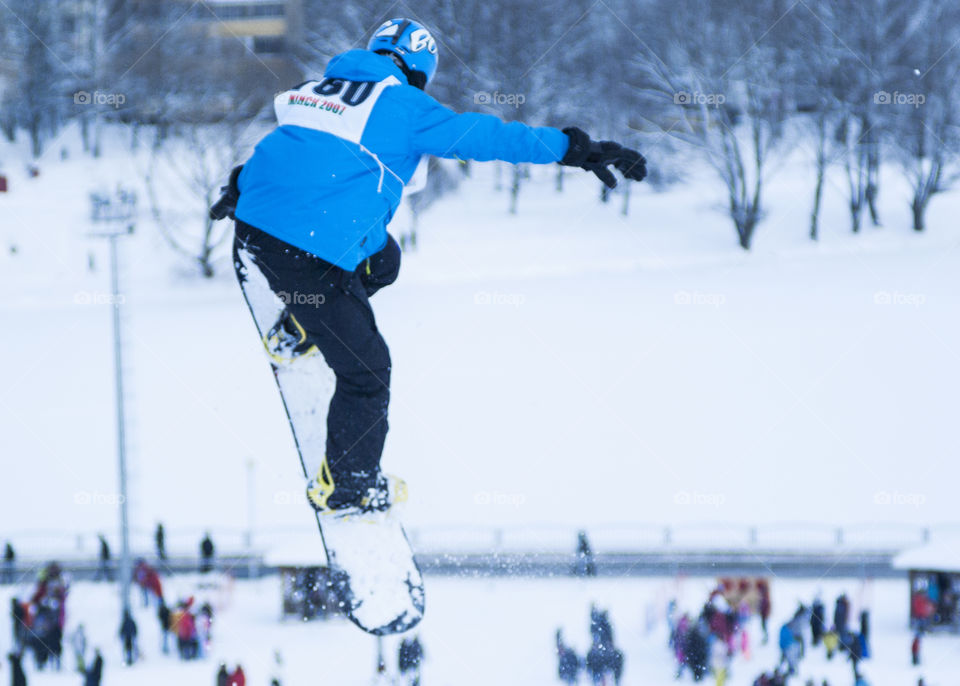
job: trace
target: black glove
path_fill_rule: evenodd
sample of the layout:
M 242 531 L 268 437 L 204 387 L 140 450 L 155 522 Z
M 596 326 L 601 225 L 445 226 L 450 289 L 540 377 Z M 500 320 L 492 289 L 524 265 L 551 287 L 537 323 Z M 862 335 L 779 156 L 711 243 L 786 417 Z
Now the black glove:
M 611 141 L 592 141 L 584 131 L 575 127 L 569 127 L 562 130 L 570 140 L 568 149 L 560 164 L 579 167 L 592 172 L 609 188 L 615 188 L 617 184 L 616 178 L 607 167 L 612 164 L 629 180 L 642 181 L 646 175 L 646 160 L 640 153 Z
M 237 184 L 238 177 L 244 165 L 238 165 L 231 171 L 227 185 L 221 187 L 221 197 L 210 207 L 209 214 L 210 218 L 214 220 L 220 220 L 229 217 L 234 220 L 234 214 L 239 196 L 239 190 Z

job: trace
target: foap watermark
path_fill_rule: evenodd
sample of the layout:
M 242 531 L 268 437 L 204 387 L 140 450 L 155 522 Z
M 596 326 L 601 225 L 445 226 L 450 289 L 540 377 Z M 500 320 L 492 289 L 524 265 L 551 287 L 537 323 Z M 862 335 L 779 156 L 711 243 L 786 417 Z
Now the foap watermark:
M 276 505 L 280 505 L 284 506 L 289 505 L 293 505 L 297 506 L 306 505 L 308 501 L 305 492 L 301 491 L 275 491 L 273 497 L 273 503 Z
M 926 96 L 921 93 L 902 93 L 895 91 L 892 93 L 882 90 L 874 93 L 873 100 L 875 105 L 892 105 L 911 106 L 918 108 L 926 103 Z
M 124 503 L 125 499 L 123 495 L 118 493 L 104 493 L 97 491 L 76 491 L 73 496 L 73 501 L 75 505 L 86 506 L 109 506 L 113 507 L 118 506 Z
M 98 291 L 79 291 L 74 294 L 74 304 L 81 305 L 122 305 L 126 302 L 126 298 L 122 293 L 115 296 L 111 293 Z
M 73 96 L 74 104 L 79 105 L 104 105 L 111 106 L 117 109 L 126 103 L 126 96 L 122 93 L 111 93 L 98 90 L 91 92 L 82 90 L 74 93 Z
M 278 297 L 286 306 L 295 305 L 303 305 L 315 307 L 319 307 L 325 304 L 325 295 L 321 293 L 309 293 L 280 291 L 276 293 Z
M 726 499 L 723 494 L 715 493 L 701 493 L 694 491 L 680 491 L 675 494 L 673 499 L 675 505 L 682 506 L 698 506 L 719 507 L 723 505 Z
M 506 305 L 518 307 L 526 300 L 522 294 L 481 291 L 474 294 L 474 303 L 478 305 Z
M 679 291 L 674 294 L 674 300 L 675 304 L 685 306 L 695 305 L 696 306 L 706 306 L 718 308 L 726 303 L 726 296 L 718 293 L 704 293 L 696 291 Z
M 902 493 L 895 490 L 893 491 L 879 491 L 874 495 L 873 500 L 875 505 L 884 506 L 911 506 L 917 508 L 923 506 L 926 502 L 926 495 L 918 493 Z
M 481 491 L 474 495 L 474 504 L 482 506 L 509 506 L 518 508 L 526 502 L 526 497 L 522 494 L 515 494 L 499 492 Z
M 917 307 L 924 305 L 927 299 L 925 294 L 917 293 L 903 293 L 896 291 L 879 291 L 874 294 L 874 304 L 883 306 L 894 305 Z
M 491 92 L 483 91 L 477 91 L 474 96 L 474 103 L 478 105 L 506 105 L 518 108 L 526 102 L 526 96 L 522 93 L 502 93 L 498 91 Z
M 724 93 L 703 93 L 696 90 L 692 93 L 685 91 L 679 91 L 674 93 L 674 102 L 676 105 L 689 106 L 693 105 L 698 106 L 709 106 L 718 107 L 724 104 L 726 100 Z

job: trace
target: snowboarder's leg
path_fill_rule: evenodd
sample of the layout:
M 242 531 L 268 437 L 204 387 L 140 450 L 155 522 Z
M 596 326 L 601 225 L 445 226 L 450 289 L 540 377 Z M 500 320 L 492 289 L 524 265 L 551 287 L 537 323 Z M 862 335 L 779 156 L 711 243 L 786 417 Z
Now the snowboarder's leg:
M 270 289 L 286 306 L 274 327 L 266 332 L 268 350 L 278 364 L 284 337 L 291 342 L 285 346 L 289 361 L 318 349 L 336 376 L 336 385 L 327 416 L 326 446 L 300 445 L 306 464 L 322 464 L 318 478 L 311 482 L 311 500 L 317 509 L 338 508 L 358 502 L 381 482 L 379 464 L 386 436 L 391 362 L 387 345 L 378 331 L 361 270 L 348 272 L 238 221 L 236 250 L 244 253 L 267 281 Z M 241 284 L 248 291 L 243 261 L 238 253 L 236 261 Z M 288 404 L 317 401 L 312 398 L 284 398 Z M 309 454 L 324 448 L 324 455 Z

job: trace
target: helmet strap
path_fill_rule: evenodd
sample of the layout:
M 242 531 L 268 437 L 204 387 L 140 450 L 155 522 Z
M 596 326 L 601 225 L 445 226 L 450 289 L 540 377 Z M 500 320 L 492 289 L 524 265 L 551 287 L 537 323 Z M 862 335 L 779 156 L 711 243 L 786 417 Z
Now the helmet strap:
M 389 57 L 404 74 L 409 84 L 421 90 L 425 89 L 427 80 L 424 72 L 417 70 L 412 70 L 407 66 L 399 55 L 387 50 L 379 50 L 375 53 Z

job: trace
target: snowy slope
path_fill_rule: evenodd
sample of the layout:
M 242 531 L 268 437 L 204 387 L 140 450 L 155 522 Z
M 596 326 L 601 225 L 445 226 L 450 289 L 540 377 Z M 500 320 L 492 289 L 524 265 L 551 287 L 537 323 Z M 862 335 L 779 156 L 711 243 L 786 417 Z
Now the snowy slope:
M 412 493 L 406 519 L 414 526 L 442 523 L 478 525 L 808 521 L 832 524 L 881 521 L 929 523 L 954 520 L 957 439 L 952 394 L 960 382 L 957 273 L 956 193 L 934 200 L 928 236 L 910 234 L 902 188 L 886 173 L 884 228 L 848 237 L 842 199 L 831 185 L 820 245 L 805 240 L 810 174 L 799 153 L 770 185 L 770 213 L 749 256 L 736 248 L 714 185 L 699 174 L 665 194 L 636 186 L 629 218 L 620 217 L 618 199 L 603 207 L 593 178 L 570 174 L 564 195 L 552 191 L 553 169 L 536 170 L 514 217 L 506 214 L 506 193 L 493 191 L 493 166 L 476 164 L 473 178 L 422 216 L 419 251 L 407 255 L 399 283 L 375 297 L 375 308 L 394 360 L 393 405 L 384 465 L 408 479 Z M 137 186 L 144 153 L 132 159 L 117 140 L 100 163 L 81 157 L 68 135 L 62 143 L 74 151 L 67 162 L 42 161 L 39 179 L 28 179 L 8 162 L 13 192 L 0 197 L 0 240 L 19 249 L 0 256 L 2 350 L 0 429 L 9 473 L 0 486 L 9 530 L 51 533 L 69 547 L 76 531 L 114 530 L 115 478 L 111 358 L 105 246 L 87 237 L 87 191 L 123 180 Z M 309 530 L 297 461 L 271 377 L 224 255 L 222 275 L 210 282 L 186 275 L 145 215 L 124 248 L 130 399 L 133 518 L 144 535 L 158 519 L 167 523 L 172 547 L 193 550 L 201 527 L 236 535 L 246 524 L 246 460 L 255 460 L 255 525 L 262 531 Z M 26 532 L 21 540 L 39 546 L 39 537 Z M 87 269 L 91 251 L 98 271 Z
M 664 613 L 669 598 L 678 597 L 680 611 L 698 612 L 711 587 L 711 579 L 530 580 L 430 579 L 429 610 L 418 631 L 426 653 L 422 683 L 440 686 L 477 686 L 489 684 L 556 684 L 553 634 L 561 626 L 566 640 L 582 655 L 589 643 L 588 621 L 591 602 L 610 610 L 616 641 L 626 654 L 623 686 L 668 686 L 675 683 Z M 302 623 L 292 619 L 279 623 L 280 592 L 277 578 L 237 583 L 230 591 L 209 595 L 215 610 L 211 656 L 190 665 L 162 655 L 154 610 L 135 607 L 144 661 L 132 668 L 121 667 L 115 622 L 118 615 L 115 590 L 105 584 L 76 583 L 68 599 L 67 632 L 82 621 L 92 647 L 101 648 L 106 662 L 104 686 L 212 683 L 219 661 L 243 665 L 249 684 L 266 684 L 274 675 L 273 651 L 280 650 L 284 661 L 281 675 L 284 686 L 324 683 L 360 686 L 371 684 L 376 661 L 376 642 L 344 621 Z M 749 686 L 760 672 L 771 669 L 778 659 L 776 632 L 800 601 L 809 603 L 818 591 L 829 606 L 840 591 L 848 592 L 853 604 L 851 616 L 857 617 L 862 606 L 871 609 L 873 658 L 862 665 L 873 686 L 913 685 L 922 674 L 931 686 L 954 684 L 960 664 L 953 636 L 925 637 L 922 669 L 909 667 L 910 634 L 907 625 L 906 581 L 884 581 L 866 585 L 854 580 L 840 579 L 825 581 L 774 580 L 770 643 L 761 647 L 758 621 L 750 622 L 751 658 L 736 657 L 728 686 Z M 800 684 L 811 678 L 843 686 L 852 682 L 849 664 L 839 658 L 827 663 L 820 648 L 801 663 Z M 41 686 L 78 683 L 78 678 L 67 670 L 59 675 L 28 673 L 29 683 Z M 171 599 L 196 592 L 188 579 L 179 579 L 167 592 Z M 396 670 L 396 638 L 384 642 L 390 670 Z M 10 590 L 3 590 L 0 599 L 7 604 Z

